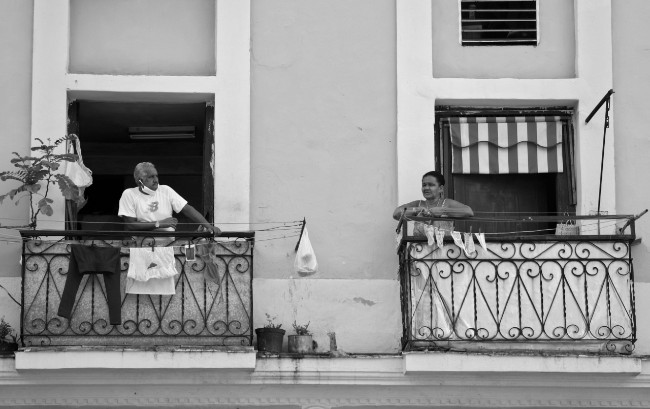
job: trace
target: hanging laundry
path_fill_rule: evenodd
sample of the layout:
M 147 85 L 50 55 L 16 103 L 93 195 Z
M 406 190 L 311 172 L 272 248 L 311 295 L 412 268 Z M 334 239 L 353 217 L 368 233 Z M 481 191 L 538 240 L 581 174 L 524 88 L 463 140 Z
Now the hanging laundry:
M 218 283 L 219 281 L 219 276 L 217 264 L 216 250 L 218 245 L 215 243 L 206 243 L 204 244 L 200 244 L 196 246 L 196 254 L 203 260 L 205 264 L 204 273 L 204 277 L 207 282 L 212 281 Z
M 435 230 L 435 236 L 438 248 L 443 249 L 444 245 L 445 230 L 437 228 Z
M 314 273 L 318 272 L 318 264 L 317 259 L 309 238 L 307 229 L 305 226 L 302 233 L 294 262 L 294 271 L 302 276 L 314 274 Z
M 466 256 L 471 257 L 469 256 L 475 254 L 476 250 L 475 249 L 475 244 L 473 240 L 473 237 L 472 233 L 464 233 L 465 244 L 464 248 Z
M 464 249 L 465 246 L 462 240 L 461 232 L 453 231 L 450 233 L 454 242 L 460 249 Z
M 429 246 L 433 246 L 435 243 L 435 230 L 438 230 L 435 227 L 427 223 L 424 227 L 424 232 Z
M 487 247 L 485 239 L 485 234 L 483 233 L 475 233 L 475 235 L 480 245 L 483 249 L 483 250 L 487 252 Z
M 59 316 L 70 319 L 75 301 L 77 292 L 84 274 L 102 274 L 106 291 L 110 323 L 112 325 L 118 325 L 122 324 L 121 315 L 120 272 L 120 248 L 106 247 L 94 247 L 72 244 L 68 271 L 58 311 Z
M 143 248 L 130 248 L 130 254 L 129 269 L 127 275 L 126 293 L 135 294 L 147 294 L 170 295 L 175 294 L 175 283 L 174 276 L 178 274 L 175 266 L 174 251 L 173 247 L 161 247 Z

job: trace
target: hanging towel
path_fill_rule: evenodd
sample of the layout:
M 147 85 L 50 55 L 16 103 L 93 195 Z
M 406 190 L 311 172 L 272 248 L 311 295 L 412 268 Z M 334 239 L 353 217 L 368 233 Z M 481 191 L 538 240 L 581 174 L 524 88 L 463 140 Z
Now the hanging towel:
M 475 235 L 480 245 L 483 249 L 483 250 L 487 252 L 487 247 L 485 239 L 485 234 L 483 233 L 475 233 Z
M 475 249 L 475 244 L 473 240 L 473 236 L 472 233 L 464 233 L 465 244 L 464 248 L 466 256 L 470 257 L 470 255 L 474 254 L 476 250 Z
M 465 248 L 465 246 L 462 240 L 461 232 L 453 231 L 450 233 L 454 242 L 461 250 Z
M 433 246 L 435 243 L 435 231 L 438 228 L 434 228 L 434 226 L 427 224 L 424 227 L 424 232 L 429 246 Z
M 137 294 L 149 294 L 170 295 L 175 294 L 175 285 L 174 276 L 178 274 L 175 266 L 174 251 L 173 247 L 160 247 L 146 248 L 130 248 L 130 254 L 129 269 L 127 275 L 126 293 Z
M 437 228 L 435 230 L 435 236 L 438 248 L 440 248 L 442 250 L 444 246 L 444 242 L 445 230 Z

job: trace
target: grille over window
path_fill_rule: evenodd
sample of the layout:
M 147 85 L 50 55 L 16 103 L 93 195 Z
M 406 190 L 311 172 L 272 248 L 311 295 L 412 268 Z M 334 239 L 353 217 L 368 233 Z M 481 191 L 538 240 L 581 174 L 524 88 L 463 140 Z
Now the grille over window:
M 530 45 L 534 46 L 538 44 L 538 13 L 536 0 L 523 1 L 517 0 L 460 0 L 460 20 L 461 40 L 463 46 L 497 46 Z

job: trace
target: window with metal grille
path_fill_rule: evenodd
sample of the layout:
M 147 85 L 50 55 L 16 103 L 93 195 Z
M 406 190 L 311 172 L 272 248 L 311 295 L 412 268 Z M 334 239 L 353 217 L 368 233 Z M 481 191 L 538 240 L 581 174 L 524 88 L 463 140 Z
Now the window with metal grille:
M 538 45 L 538 5 L 536 0 L 460 0 L 460 20 L 461 42 L 463 46 L 489 46 Z

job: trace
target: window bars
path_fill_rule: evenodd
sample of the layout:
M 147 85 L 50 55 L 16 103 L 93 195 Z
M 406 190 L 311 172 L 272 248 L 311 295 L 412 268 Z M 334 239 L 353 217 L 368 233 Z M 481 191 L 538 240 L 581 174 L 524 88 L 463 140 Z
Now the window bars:
M 539 40 L 538 31 L 538 2 L 534 0 L 521 1 L 517 0 L 460 0 L 460 37 L 462 46 L 520 46 L 529 45 L 536 46 Z

